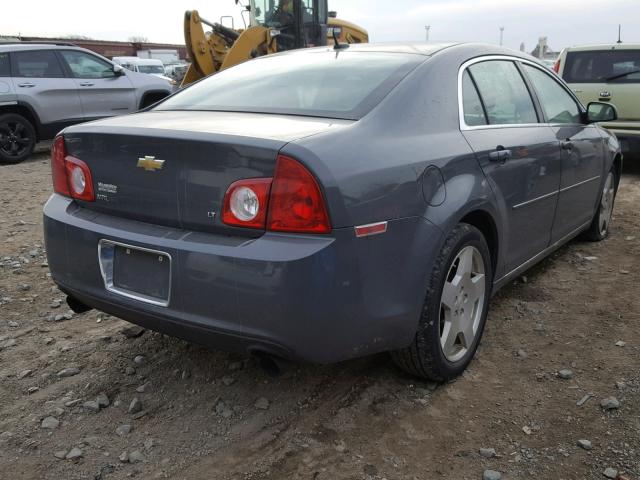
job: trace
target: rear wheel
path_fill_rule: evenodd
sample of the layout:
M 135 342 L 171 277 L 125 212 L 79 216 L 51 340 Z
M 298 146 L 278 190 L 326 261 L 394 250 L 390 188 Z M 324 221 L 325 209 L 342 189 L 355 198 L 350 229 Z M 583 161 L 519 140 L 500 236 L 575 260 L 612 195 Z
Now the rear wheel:
M 617 181 L 615 169 L 612 168 L 605 181 L 598 208 L 594 217 L 591 225 L 585 234 L 588 240 L 595 241 L 600 241 L 604 239 L 608 236 L 616 194 L 616 187 Z
M 491 257 L 487 244 L 481 232 L 476 228 L 467 224 L 459 224 L 446 239 L 445 244 L 434 265 L 418 330 L 411 345 L 404 349 L 392 352 L 392 357 L 397 365 L 410 374 L 436 381 L 445 381 L 460 375 L 470 362 L 478 346 L 485 324 L 493 277 Z
M 8 114 L 0 115 L 0 163 L 9 164 L 13 164 L 18 163 L 26 159 L 32 152 L 36 142 L 36 135 L 34 127 L 27 119 L 22 116 L 17 114 L 10 113 Z

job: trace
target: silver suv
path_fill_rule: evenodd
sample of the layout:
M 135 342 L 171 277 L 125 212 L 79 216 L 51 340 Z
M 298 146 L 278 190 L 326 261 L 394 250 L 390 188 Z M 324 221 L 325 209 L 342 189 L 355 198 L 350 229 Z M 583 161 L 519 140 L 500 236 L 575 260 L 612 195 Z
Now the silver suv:
M 87 121 L 136 111 L 157 102 L 171 93 L 172 85 L 167 81 L 154 76 L 129 71 L 90 51 L 67 44 L 34 44 L 22 42 L 0 44 L 0 163 L 17 163 L 27 158 L 37 142 L 53 138 L 57 132 L 69 125 Z

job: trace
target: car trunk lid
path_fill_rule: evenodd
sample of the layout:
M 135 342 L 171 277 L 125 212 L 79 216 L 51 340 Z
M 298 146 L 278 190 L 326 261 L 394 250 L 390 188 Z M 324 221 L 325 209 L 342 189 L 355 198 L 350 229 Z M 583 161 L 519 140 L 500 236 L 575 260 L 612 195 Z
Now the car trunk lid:
M 97 201 L 83 204 L 86 208 L 150 223 L 192 230 L 216 232 L 232 229 L 221 222 L 220 215 L 225 192 L 231 183 L 239 179 L 269 177 L 273 175 L 278 151 L 290 141 L 327 130 L 347 126 L 350 121 L 258 114 L 211 112 L 165 112 L 144 113 L 89 123 L 67 129 L 64 134 L 68 152 L 87 163 L 92 172 Z

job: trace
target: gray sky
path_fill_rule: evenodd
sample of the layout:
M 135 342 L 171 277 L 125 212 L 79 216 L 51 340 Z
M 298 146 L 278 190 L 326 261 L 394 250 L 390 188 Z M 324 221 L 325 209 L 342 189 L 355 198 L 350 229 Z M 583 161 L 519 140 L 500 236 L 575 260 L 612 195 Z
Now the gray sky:
M 329 0 L 330 9 L 337 11 L 339 17 L 356 23 L 368 29 L 372 41 L 425 40 L 425 25 L 431 25 L 430 41 L 478 41 L 499 43 L 499 26 L 505 26 L 504 45 L 517 49 L 523 41 L 528 51 L 533 49 L 539 36 L 548 36 L 550 46 L 557 50 L 570 45 L 590 43 L 608 43 L 617 40 L 617 27 L 620 22 L 623 26 L 623 41 L 640 43 L 640 0 L 391 0 L 386 2 L 366 0 Z M 166 2 L 147 0 L 21 0 L 3 2 L 0 20 L 0 35 L 58 36 L 71 34 L 84 35 L 99 39 L 124 40 L 133 35 L 141 35 L 158 42 L 183 43 L 182 22 L 184 10 L 195 9 L 209 21 L 217 21 L 221 15 L 237 15 L 239 9 L 232 0 L 186 0 Z

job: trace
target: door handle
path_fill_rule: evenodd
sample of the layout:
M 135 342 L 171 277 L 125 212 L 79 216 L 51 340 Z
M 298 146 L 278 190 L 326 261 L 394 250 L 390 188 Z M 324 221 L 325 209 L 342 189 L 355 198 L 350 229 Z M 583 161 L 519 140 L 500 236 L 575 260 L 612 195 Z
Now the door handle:
M 26 88 L 31 88 L 37 86 L 33 83 L 28 82 L 24 83 L 18 84 L 19 87 Z
M 504 162 L 512 157 L 512 151 L 501 146 L 498 146 L 495 151 L 489 152 L 489 157 L 490 161 L 497 161 Z
M 573 150 L 574 146 L 573 142 L 569 141 L 571 140 L 567 140 L 562 142 L 561 141 L 561 146 L 562 150 L 566 150 L 569 151 Z
M 94 83 L 88 82 L 83 82 L 79 84 L 80 86 L 87 87 L 94 86 Z

